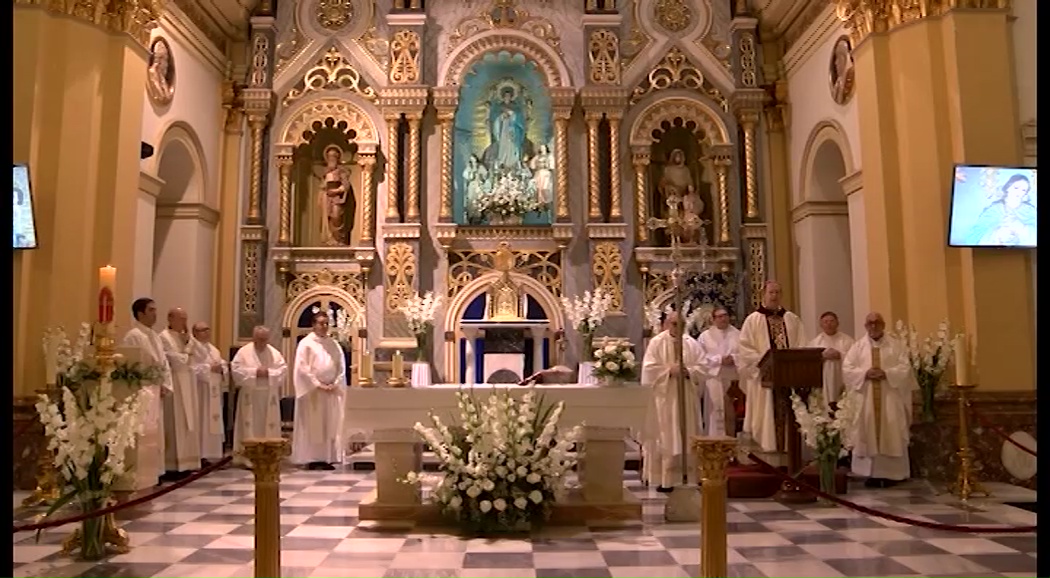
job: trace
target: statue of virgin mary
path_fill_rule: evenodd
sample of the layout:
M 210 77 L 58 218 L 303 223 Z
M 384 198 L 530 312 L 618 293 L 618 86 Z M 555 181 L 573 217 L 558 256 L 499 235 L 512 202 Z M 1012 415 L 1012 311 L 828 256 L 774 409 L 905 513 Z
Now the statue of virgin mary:
M 488 121 L 491 143 L 485 155 L 486 164 L 496 172 L 515 173 L 521 169 L 525 150 L 526 133 L 525 118 L 522 108 L 517 87 L 508 83 L 500 83 L 489 107 Z

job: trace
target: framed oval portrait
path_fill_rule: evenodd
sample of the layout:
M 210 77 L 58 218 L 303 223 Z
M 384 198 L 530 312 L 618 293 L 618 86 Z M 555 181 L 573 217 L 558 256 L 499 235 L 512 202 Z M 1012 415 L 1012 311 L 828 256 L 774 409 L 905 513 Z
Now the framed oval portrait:
M 146 83 L 147 93 L 152 103 L 158 106 L 170 104 L 174 96 L 176 79 L 176 70 L 171 46 L 165 38 L 157 37 L 151 43 L 148 63 Z
M 829 80 L 832 99 L 838 104 L 843 105 L 849 102 L 853 95 L 854 89 L 854 62 L 852 58 L 852 45 L 848 36 L 843 35 L 836 40 L 833 46 L 829 66 Z

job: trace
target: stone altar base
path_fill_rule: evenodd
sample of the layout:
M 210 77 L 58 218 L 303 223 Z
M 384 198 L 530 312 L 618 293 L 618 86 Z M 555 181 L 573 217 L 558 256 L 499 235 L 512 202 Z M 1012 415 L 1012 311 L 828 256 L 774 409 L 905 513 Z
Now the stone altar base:
M 773 474 L 767 473 L 756 465 L 745 465 L 735 464 L 728 467 L 728 498 L 733 499 L 761 499 L 774 498 L 781 486 L 781 479 Z M 848 470 L 839 467 L 836 471 L 836 488 L 839 495 L 846 495 L 848 488 Z M 819 487 L 819 473 L 814 465 L 810 465 L 803 469 L 801 480 L 815 487 Z
M 564 500 L 554 504 L 548 525 L 557 526 L 576 526 L 585 520 L 589 522 L 638 521 L 642 518 L 642 502 L 629 491 L 624 488 L 621 500 L 606 503 L 584 500 L 582 492 L 577 489 L 570 491 Z M 425 526 L 441 526 L 449 523 L 442 517 L 437 505 L 428 503 L 413 505 L 390 505 L 379 503 L 375 490 L 358 505 L 359 519 L 384 523 L 410 520 Z

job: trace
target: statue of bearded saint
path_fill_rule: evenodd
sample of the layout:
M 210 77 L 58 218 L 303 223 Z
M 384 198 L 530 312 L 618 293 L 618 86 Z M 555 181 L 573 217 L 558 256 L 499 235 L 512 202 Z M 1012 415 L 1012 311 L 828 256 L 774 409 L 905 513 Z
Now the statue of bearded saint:
M 349 245 L 349 228 L 348 223 L 352 223 L 355 215 L 356 204 L 350 179 L 350 173 L 342 164 L 343 149 L 336 145 L 330 145 L 324 149 L 325 164 L 323 169 L 321 194 L 319 200 L 321 207 L 321 242 L 326 245 Z
M 668 162 L 663 168 L 659 184 L 659 190 L 665 203 L 670 203 L 672 197 L 678 200 L 675 204 L 681 208 L 679 216 L 685 221 L 681 237 L 681 241 L 686 244 L 694 244 L 699 243 L 701 223 L 701 217 L 704 207 L 704 203 L 694 182 L 692 173 L 685 161 L 684 152 L 680 149 L 673 149 L 669 155 Z

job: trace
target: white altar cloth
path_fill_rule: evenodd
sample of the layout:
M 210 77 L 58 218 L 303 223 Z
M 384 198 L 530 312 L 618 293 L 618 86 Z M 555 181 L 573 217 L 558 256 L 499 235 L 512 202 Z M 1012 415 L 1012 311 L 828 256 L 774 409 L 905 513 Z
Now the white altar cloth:
M 542 396 L 547 403 L 565 402 L 565 408 L 560 420 L 561 426 L 570 427 L 581 423 L 591 428 L 606 428 L 629 429 L 639 432 L 643 429 L 652 392 L 651 388 L 634 385 L 612 388 L 593 385 L 539 385 L 531 387 L 484 384 L 469 386 L 457 384 L 439 384 L 420 388 L 348 388 L 347 393 L 345 422 L 348 439 L 371 438 L 375 431 L 412 429 L 417 421 L 430 426 L 429 414 L 433 412 L 449 424 L 459 423 L 459 411 L 455 393 L 460 390 L 472 391 L 478 396 L 486 396 L 498 390 L 508 391 L 513 398 L 520 398 L 530 390 Z

